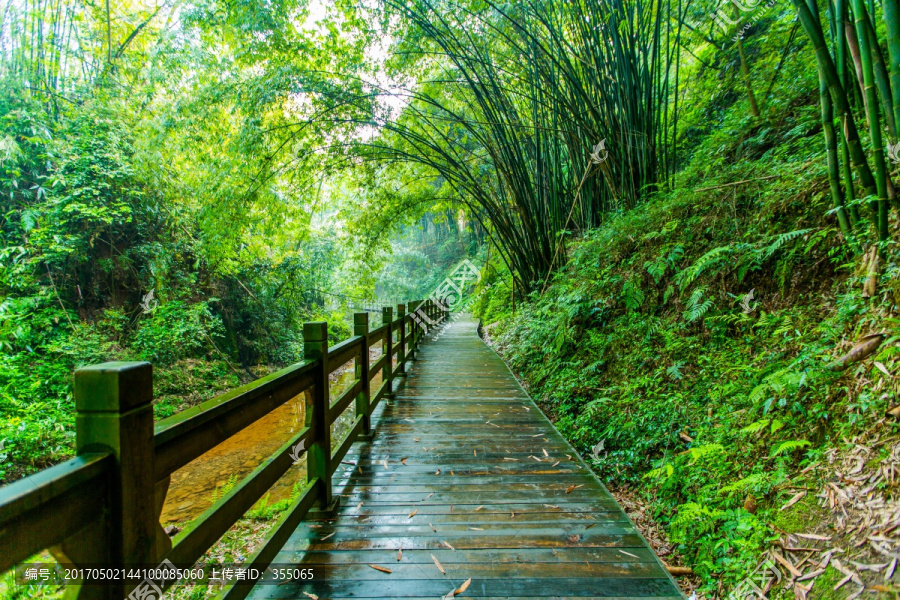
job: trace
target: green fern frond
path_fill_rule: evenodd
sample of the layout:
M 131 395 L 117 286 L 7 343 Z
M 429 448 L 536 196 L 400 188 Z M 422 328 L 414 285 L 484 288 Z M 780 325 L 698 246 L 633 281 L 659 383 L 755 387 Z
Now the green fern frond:
M 769 419 L 761 419 L 739 430 L 742 433 L 752 434 L 763 430 L 767 428 L 771 420 Z
M 776 446 L 771 455 L 772 457 L 787 453 L 790 453 L 798 449 L 805 447 L 810 446 L 811 442 L 804 440 L 790 440 L 781 443 Z

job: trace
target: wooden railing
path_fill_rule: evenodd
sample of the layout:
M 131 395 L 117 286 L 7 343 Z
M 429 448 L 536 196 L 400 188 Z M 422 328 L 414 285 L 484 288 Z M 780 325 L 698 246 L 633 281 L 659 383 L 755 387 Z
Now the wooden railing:
M 315 510 L 320 515 L 334 510 L 337 499 L 332 497 L 332 476 L 356 439 L 372 434 L 371 416 L 381 399 L 392 396 L 395 379 L 404 375 L 429 327 L 447 319 L 445 308 L 430 300 L 398 305 L 396 318 L 391 307 L 383 308 L 381 327 L 369 330 L 369 312 L 354 314 L 354 336 L 329 348 L 326 322 L 305 323 L 303 330 L 305 360 L 154 424 L 152 366 L 145 362 L 112 362 L 80 369 L 75 374 L 76 458 L 0 488 L 0 573 L 47 548 L 64 566 L 95 565 L 119 567 L 156 565 L 165 559 L 181 569 L 190 567 L 253 506 L 304 452 L 307 456 L 307 483 L 245 567 L 265 570 L 301 520 Z M 158 523 L 172 473 L 301 393 L 306 395 L 306 426 L 171 540 Z M 66 597 L 124 599 L 135 584 L 113 585 L 67 585 Z M 333 401 L 329 396 L 329 374 L 352 360 L 355 364 L 355 381 Z M 355 417 L 347 435 L 337 448 L 332 448 L 331 425 L 355 401 Z M 222 595 L 230 600 L 244 598 L 255 582 L 243 581 L 226 587 Z M 381 341 L 382 355 L 371 365 L 369 348 Z M 373 392 L 370 382 L 381 372 L 382 384 Z

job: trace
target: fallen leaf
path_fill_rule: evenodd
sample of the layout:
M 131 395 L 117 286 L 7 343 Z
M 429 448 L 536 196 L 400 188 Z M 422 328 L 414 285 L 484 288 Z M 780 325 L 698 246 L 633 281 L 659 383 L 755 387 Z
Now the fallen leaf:
M 833 587 L 833 591 L 836 591 L 841 587 L 850 581 L 852 577 L 852 575 L 847 575 L 844 579 L 841 580 Z
M 397 558 L 397 562 L 401 561 L 402 557 L 402 548 L 401 548 L 399 550 L 398 548 Z
M 891 378 L 891 374 L 885 366 L 885 365 L 878 361 L 874 361 L 874 365 L 887 376 Z
M 405 466 L 406 466 L 406 461 L 408 457 L 403 457 L 400 462 Z
M 802 573 L 789 561 L 782 556 L 777 552 L 773 552 L 772 554 L 775 559 L 786 568 L 796 577 L 802 576 Z
M 358 510 L 363 506 L 364 502 L 361 502 L 357 505 L 356 509 Z
M 814 579 L 825 572 L 827 570 L 823 568 L 805 574 L 797 579 L 797 581 L 803 581 L 811 579 Z
M 469 527 L 470 530 L 479 531 L 484 531 L 484 529 L 482 528 L 473 527 Z
M 321 541 L 327 540 L 328 539 L 335 535 L 336 532 L 333 532 L 322 538 L 321 537 Z
M 790 500 L 778 510 L 782 511 L 792 506 L 798 502 L 804 497 L 806 496 L 807 492 L 805 491 L 801 491 L 790 499 Z
M 544 504 L 543 506 L 548 508 L 555 509 L 560 509 L 560 507 L 555 505 Z
M 418 513 L 417 509 L 415 509 L 409 514 L 408 518 L 411 518 Z
M 471 582 L 471 577 L 470 579 L 466 580 L 460 587 L 456 589 L 454 593 L 457 595 L 461 594 L 466 591 L 466 590 L 469 586 Z
M 432 523 L 429 522 L 429 525 L 433 531 L 434 532 L 436 532 L 436 530 Z
M 547 451 L 545 450 L 547 449 L 542 449 L 543 453 L 546 456 L 544 457 L 549 457 L 549 455 Z
M 630 553 L 620 549 L 619 548 L 619 552 L 632 557 L 635 558 L 639 558 L 638 556 Z
M 303 594 L 312 600 L 319 600 L 319 598 L 317 595 L 307 592 L 303 592 Z
M 572 492 L 577 487 L 574 485 L 572 485 L 567 488 L 565 493 L 568 494 Z
M 439 468 L 435 473 L 435 475 L 440 475 L 441 471 Z
M 452 545 L 445 541 L 442 541 L 443 546 L 444 545 L 450 549 L 455 551 L 455 549 Z
M 794 533 L 795 536 L 800 538 L 816 540 L 825 541 L 830 541 L 832 537 L 828 536 L 824 536 L 815 534 L 810 534 Z
M 482 504 L 474 509 L 476 512 L 484 508 L 484 507 Z
M 431 553 L 431 558 L 432 558 L 436 566 L 440 571 L 442 574 L 446 574 L 446 572 L 436 557 L 432 554 Z
M 555 462 L 552 466 L 553 467 L 558 466 L 556 465 L 560 464 L 560 461 Z
M 392 570 L 388 568 L 377 565 L 369 564 L 368 566 L 374 569 L 385 573 L 390 574 L 392 573 Z

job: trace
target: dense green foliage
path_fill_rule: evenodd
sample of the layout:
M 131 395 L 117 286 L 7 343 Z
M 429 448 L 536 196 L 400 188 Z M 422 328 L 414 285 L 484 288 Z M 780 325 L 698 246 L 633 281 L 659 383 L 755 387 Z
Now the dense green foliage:
M 873 363 L 893 367 L 899 300 L 894 178 L 900 161 L 900 2 L 793 0 L 789 3 L 641 0 L 487 2 L 414 0 L 143 3 L 9 2 L 0 17 L 0 484 L 70 457 L 73 446 L 72 370 L 104 360 L 147 360 L 155 364 L 156 415 L 164 417 L 299 358 L 303 321 L 327 319 L 333 340 L 348 336 L 348 308 L 359 300 L 424 298 L 465 256 L 483 258 L 485 279 L 477 307 L 491 334 L 564 432 L 612 484 L 640 487 L 708 591 L 737 582 L 770 544 L 787 488 L 802 481 L 802 469 L 882 414 L 896 388 Z M 875 357 L 843 374 L 825 368 L 861 335 L 883 331 L 890 335 Z M 862 296 L 862 281 L 872 281 L 878 293 Z M 250 517 L 272 517 L 262 505 Z
M 760 554 L 776 536 L 780 507 L 805 480 L 800 472 L 855 432 L 871 428 L 891 405 L 894 385 L 870 360 L 846 375 L 825 368 L 848 348 L 847 342 L 872 332 L 895 331 L 897 255 L 890 252 L 878 297 L 864 300 L 857 259 L 839 237 L 837 223 L 815 225 L 828 202 L 826 172 L 815 140 L 814 113 L 799 103 L 782 125 L 763 127 L 744 118 L 740 103 L 727 110 L 720 130 L 700 143 L 689 167 L 678 176 L 676 191 L 654 195 L 646 204 L 620 215 L 582 237 L 573 247 L 566 268 L 556 275 L 544 294 L 536 293 L 513 312 L 507 275 L 500 266 L 485 279 L 494 284 L 476 307 L 496 343 L 562 431 L 585 457 L 602 441 L 594 466 L 612 486 L 628 485 L 644 490 L 655 512 L 711 593 L 720 579 L 734 585 L 756 567 Z M 893 364 L 899 351 L 892 336 L 873 359 L 885 364 Z M 754 153 L 757 159 L 709 166 L 716 155 L 738 156 Z M 748 510 L 748 496 L 759 509 Z

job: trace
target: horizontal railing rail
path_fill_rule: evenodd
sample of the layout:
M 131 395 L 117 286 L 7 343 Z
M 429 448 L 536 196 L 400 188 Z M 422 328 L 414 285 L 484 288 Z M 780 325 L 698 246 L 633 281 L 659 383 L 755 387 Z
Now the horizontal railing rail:
M 372 414 L 382 399 L 393 396 L 396 378 L 402 378 L 429 328 L 447 320 L 446 308 L 431 300 L 398 305 L 395 318 L 392 307 L 382 307 L 382 326 L 369 329 L 369 312 L 355 313 L 353 336 L 329 348 L 326 322 L 305 323 L 303 331 L 304 357 L 300 362 L 153 424 L 152 367 L 149 363 L 106 363 L 81 369 L 75 372 L 76 457 L 0 489 L 0 573 L 47 548 L 64 566 L 105 565 L 115 569 L 169 562 L 177 568 L 190 568 L 305 454 L 308 481 L 255 554 L 243 565 L 263 572 L 301 520 L 333 513 L 338 499 L 332 495 L 332 477 L 355 441 L 372 433 Z M 303 394 L 306 408 L 306 425 L 171 540 L 158 522 L 173 473 L 274 410 Z M 133 582 L 110 585 L 76 584 L 68 595 L 80 598 L 124 598 L 136 587 Z M 355 376 L 348 388 L 332 400 L 329 393 L 329 374 L 352 362 Z M 343 440 L 333 449 L 331 427 L 355 402 L 355 415 Z M 233 600 L 244 598 L 256 582 L 245 580 L 226 587 L 221 596 Z M 373 362 L 370 349 L 379 344 L 382 354 Z M 381 385 L 372 391 L 372 381 L 381 374 Z

